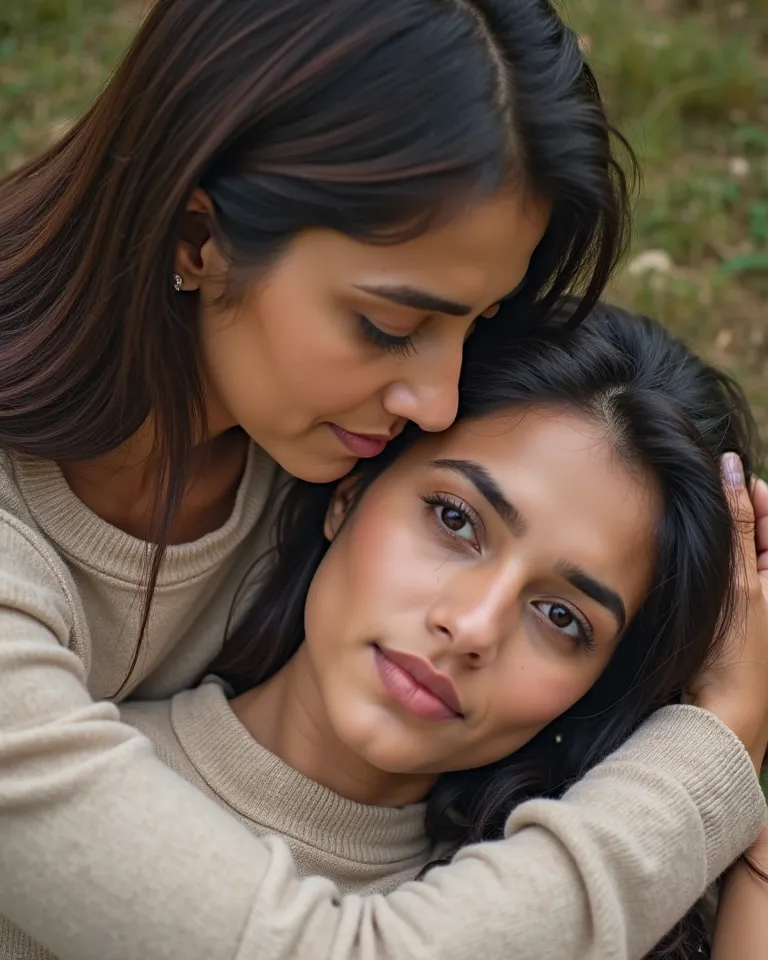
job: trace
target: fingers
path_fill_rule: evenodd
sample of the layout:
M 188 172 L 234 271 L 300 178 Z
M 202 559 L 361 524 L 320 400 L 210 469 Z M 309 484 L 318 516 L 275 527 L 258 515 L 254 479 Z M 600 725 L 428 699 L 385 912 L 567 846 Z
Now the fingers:
M 747 570 L 755 568 L 757 555 L 755 536 L 755 508 L 746 485 L 741 460 L 735 453 L 725 453 L 721 459 L 721 468 L 724 486 L 733 518 L 740 536 L 742 557 Z M 765 505 L 765 515 L 768 520 L 768 505 Z M 765 538 L 768 540 L 768 531 Z
M 768 572 L 768 484 L 763 480 L 759 479 L 754 482 L 752 493 L 752 498 L 755 516 L 755 537 L 757 557 L 757 567 L 759 572 Z

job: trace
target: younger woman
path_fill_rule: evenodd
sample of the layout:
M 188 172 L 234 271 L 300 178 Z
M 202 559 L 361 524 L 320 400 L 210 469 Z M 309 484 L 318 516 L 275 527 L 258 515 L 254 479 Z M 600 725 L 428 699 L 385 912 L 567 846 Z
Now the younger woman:
M 470 842 L 497 839 L 523 824 L 531 797 L 553 797 L 621 744 L 651 711 L 677 700 L 721 643 L 733 610 L 734 533 L 718 467 L 722 454 L 752 464 L 755 438 L 746 405 L 733 383 L 695 358 L 654 323 L 602 309 L 578 330 L 520 341 L 508 355 L 469 364 L 456 426 L 433 438 L 409 429 L 397 444 L 335 486 L 296 485 L 283 509 L 278 559 L 216 668 L 238 695 L 231 703 L 213 682 L 164 702 L 126 704 L 122 717 L 149 735 L 162 758 L 257 833 L 278 833 L 288 841 L 301 876 L 321 874 L 333 883 L 300 887 L 286 860 L 269 898 L 289 911 L 292 896 L 315 898 L 306 938 L 316 937 L 320 957 L 341 915 L 364 944 L 360 956 L 394 956 L 401 936 L 407 957 L 419 951 L 418 906 L 441 889 L 443 871 L 427 872 L 423 883 L 365 903 L 369 917 L 352 922 L 356 894 L 387 893 Z M 509 888 L 506 896 L 528 913 L 518 957 L 545 950 L 552 910 L 568 914 L 567 903 L 549 902 L 546 858 L 527 889 Z M 596 936 L 588 956 L 609 959 L 623 934 L 623 919 L 609 888 L 614 881 L 593 850 L 589 894 Z M 655 916 L 644 938 L 633 939 L 626 955 L 637 958 L 680 916 L 681 904 L 662 887 L 647 892 L 629 864 L 618 883 L 646 896 Z M 669 815 L 646 800 L 641 769 L 624 750 L 612 762 L 626 767 L 621 799 L 641 819 Z M 683 957 L 698 929 L 690 926 L 665 955 Z M 669 705 L 662 713 L 686 729 L 692 708 Z M 485 910 L 481 893 L 469 883 L 463 893 L 469 912 Z M 689 862 L 668 861 L 666 869 L 698 872 L 693 834 Z M 565 834 L 558 839 L 577 858 L 581 838 Z M 605 844 L 626 841 L 609 822 L 604 829 Z M 672 852 L 649 849 L 643 856 L 664 861 Z M 759 822 L 760 803 L 743 813 Z M 720 785 L 701 782 L 716 795 Z
M 476 353 L 465 372 L 457 424 L 432 438 L 410 429 L 391 449 L 334 486 L 295 485 L 281 516 L 277 560 L 214 670 L 238 695 L 229 704 L 220 686 L 209 683 L 165 703 L 128 705 L 124 717 L 149 735 L 164 758 L 255 829 L 283 834 L 293 851 L 300 875 L 320 874 L 334 881 L 341 893 L 386 892 L 465 844 L 502 837 L 511 810 L 531 797 L 554 797 L 621 744 L 653 710 L 675 701 L 718 650 L 734 611 L 735 535 L 717 460 L 742 461 L 748 477 L 757 457 L 757 436 L 746 402 L 731 379 L 703 363 L 653 322 L 601 306 L 577 331 L 541 333 L 498 355 Z M 706 945 L 699 916 L 693 913 L 657 955 L 684 958 Z M 606 932 L 592 955 L 609 958 L 608 944 L 620 935 L 623 919 L 595 884 L 593 910 Z M 665 890 L 656 889 L 655 908 L 667 927 L 680 920 Z M 533 910 L 545 930 L 556 904 L 543 898 Z M 667 707 L 684 725 L 687 707 Z M 398 912 L 396 896 L 385 912 Z M 629 783 L 623 800 L 633 806 Z

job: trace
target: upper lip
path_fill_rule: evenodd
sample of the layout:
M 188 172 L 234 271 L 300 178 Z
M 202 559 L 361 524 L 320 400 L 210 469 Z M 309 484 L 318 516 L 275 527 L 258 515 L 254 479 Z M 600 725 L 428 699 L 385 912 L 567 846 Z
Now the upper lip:
M 462 715 L 461 703 L 454 683 L 447 675 L 435 669 L 426 658 L 400 651 L 379 648 L 383 656 L 406 671 L 419 683 L 445 704 L 452 711 L 458 715 Z

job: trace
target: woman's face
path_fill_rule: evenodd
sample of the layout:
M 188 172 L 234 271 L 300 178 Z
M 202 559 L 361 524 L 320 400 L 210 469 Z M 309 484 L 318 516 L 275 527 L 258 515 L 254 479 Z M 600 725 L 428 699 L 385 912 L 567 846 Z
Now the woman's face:
M 513 753 L 585 694 L 607 666 L 623 632 L 651 587 L 654 565 L 654 533 L 662 505 L 653 481 L 621 463 L 603 429 L 578 413 L 541 408 L 456 425 L 445 434 L 419 441 L 373 484 L 342 526 L 347 500 L 340 491 L 329 512 L 326 532 L 334 540 L 311 586 L 306 609 L 306 641 L 302 653 L 331 728 L 342 743 L 378 770 L 403 774 L 433 774 L 485 765 Z
M 464 342 L 475 320 L 520 284 L 548 222 L 549 206 L 520 191 L 510 191 L 469 207 L 445 226 L 397 245 L 366 244 L 332 231 L 309 231 L 297 237 L 264 277 L 248 285 L 236 306 L 225 306 L 223 282 L 227 267 L 210 240 L 203 245 L 196 267 L 181 249 L 179 269 L 186 290 L 199 288 L 202 307 L 202 336 L 210 428 L 217 433 L 238 424 L 290 473 L 311 481 L 330 481 L 346 474 L 359 457 L 375 455 L 410 419 L 429 432 L 447 429 L 456 415 L 458 380 Z

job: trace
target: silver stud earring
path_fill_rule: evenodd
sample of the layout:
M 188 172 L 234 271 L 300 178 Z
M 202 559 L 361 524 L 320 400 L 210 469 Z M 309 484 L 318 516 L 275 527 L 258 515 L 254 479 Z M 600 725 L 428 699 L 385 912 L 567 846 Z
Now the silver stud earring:
M 563 736 L 559 733 L 555 735 L 554 740 L 555 744 L 560 745 L 562 744 L 563 740 Z
M 174 290 L 177 292 L 181 292 L 183 285 L 183 278 L 178 274 L 174 274 L 173 281 Z

